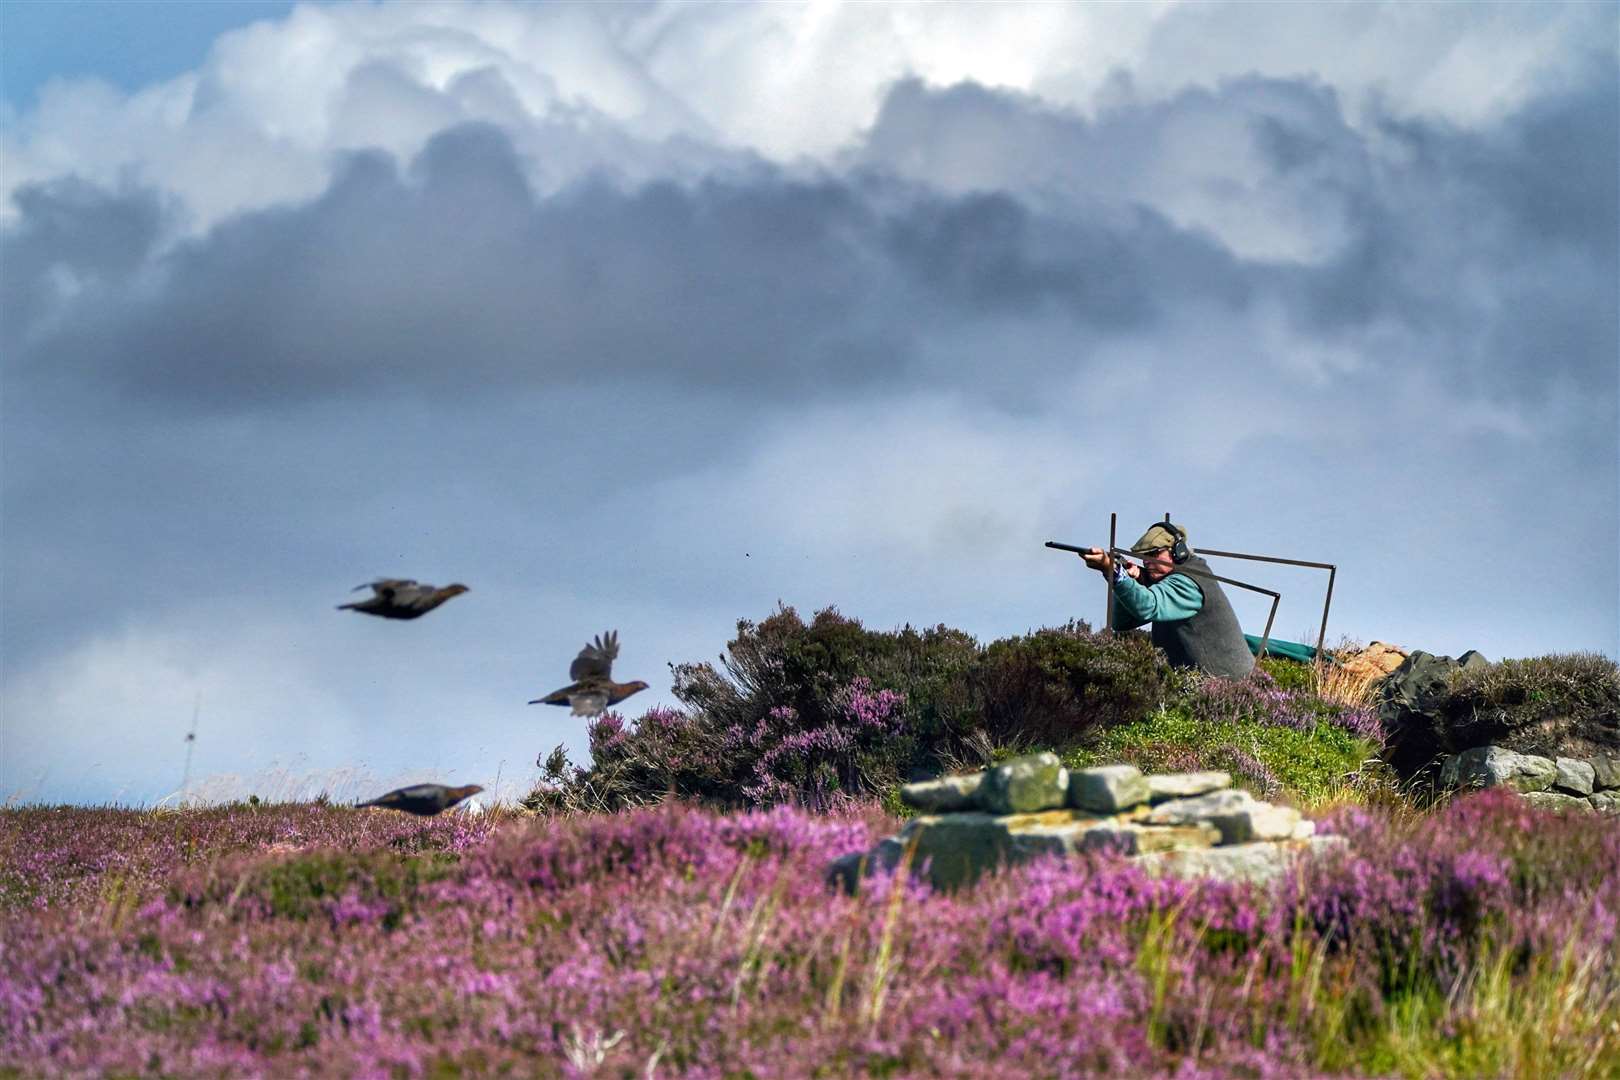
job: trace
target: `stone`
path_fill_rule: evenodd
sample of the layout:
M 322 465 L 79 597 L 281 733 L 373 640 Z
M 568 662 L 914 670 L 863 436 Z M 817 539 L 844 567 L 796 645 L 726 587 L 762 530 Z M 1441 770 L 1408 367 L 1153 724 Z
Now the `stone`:
M 1099 813 L 1115 813 L 1149 801 L 1150 797 L 1150 783 L 1134 765 L 1112 765 L 1071 771 L 1068 780 L 1067 802 L 1069 806 Z
M 1495 746 L 1484 746 L 1468 750 L 1448 758 L 1441 770 L 1441 784 L 1448 787 L 1472 788 L 1508 785 L 1521 792 L 1541 791 L 1551 786 L 1557 774 L 1553 760 L 1533 755 L 1521 754 Z
M 1211 819 L 1211 823 L 1220 830 L 1223 844 L 1243 843 L 1256 841 L 1293 839 L 1302 819 L 1300 812 L 1292 807 L 1259 803 L 1252 807 Z
M 1554 758 L 1555 776 L 1553 787 L 1563 792 L 1581 796 L 1591 795 L 1594 790 L 1595 771 L 1593 766 L 1585 761 L 1564 757 Z
M 1011 845 L 1010 836 L 995 815 L 982 812 L 964 812 L 951 814 L 913 818 L 898 836 L 902 843 L 914 844 L 913 869 L 926 875 L 937 888 L 947 889 L 973 882 L 984 872 L 1008 861 Z
M 1585 810 L 1591 809 L 1591 805 L 1586 799 L 1551 791 L 1532 791 L 1524 793 L 1523 798 L 1539 809 L 1558 810 L 1580 809 Z
M 1308 819 L 1302 819 L 1296 824 L 1291 838 L 1297 840 L 1311 839 L 1316 833 L 1316 823 Z
M 1414 649 L 1380 684 L 1376 710 L 1379 721 L 1389 737 L 1390 761 L 1400 776 L 1407 779 L 1422 771 L 1435 758 L 1457 748 L 1450 745 L 1447 735 L 1443 706 L 1448 694 L 1448 679 L 1460 666 L 1457 660 Z
M 1258 801 L 1241 789 L 1226 789 L 1195 798 L 1168 801 L 1154 808 L 1144 820 L 1151 824 L 1163 825 L 1202 822 L 1210 824 L 1220 832 L 1222 844 L 1237 844 L 1266 840 L 1291 839 L 1302 818 L 1297 810 Z
M 1358 652 L 1338 655 L 1338 670 L 1344 672 L 1347 677 L 1366 682 L 1373 682 L 1388 676 L 1399 668 L 1408 655 L 1407 650 L 1375 640 Z
M 1068 776 L 1055 754 L 1047 751 L 1004 762 L 989 771 L 979 789 L 979 804 L 983 810 L 996 814 L 1013 814 L 1034 812 L 1063 806 L 1067 796 Z
M 1224 789 L 1195 797 L 1169 800 L 1153 807 L 1143 820 L 1147 823 L 1158 825 L 1174 825 L 1189 824 L 1210 820 L 1214 815 L 1227 814 L 1255 804 L 1256 800 L 1244 789 Z
M 1131 822 L 1122 822 L 1097 825 L 1083 830 L 1079 837 L 1078 850 L 1085 852 L 1110 852 L 1127 856 L 1136 856 L 1149 853 L 1211 847 L 1220 842 L 1220 830 L 1205 823 L 1176 826 L 1149 826 Z
M 903 785 L 900 792 L 901 801 L 906 805 L 926 813 L 940 813 L 974 809 L 978 808 L 978 796 L 986 774 L 981 772 L 946 776 L 933 780 Z
M 1207 877 L 1225 881 L 1265 883 L 1283 872 L 1295 859 L 1305 855 L 1314 855 L 1343 848 L 1345 838 L 1337 836 L 1317 836 L 1302 840 L 1256 842 L 1202 849 L 1189 849 L 1142 855 L 1135 861 L 1150 873 L 1175 875 L 1185 877 Z
M 1150 801 L 1156 804 L 1172 799 L 1193 797 L 1228 787 L 1231 782 L 1230 774 L 1222 771 L 1206 771 L 1202 772 L 1178 773 L 1147 777 L 1150 793 Z
M 1609 755 L 1598 755 L 1588 759 L 1594 770 L 1594 789 L 1601 791 L 1620 789 L 1620 757 Z
M 1608 791 L 1600 791 L 1587 798 L 1587 802 L 1593 809 L 1608 813 L 1620 813 L 1620 793 Z
M 920 816 L 909 821 L 898 836 L 883 842 L 893 847 L 873 854 L 863 876 L 894 866 L 905 847 L 914 846 L 911 865 L 937 888 L 951 890 L 971 883 L 988 872 L 1043 856 L 1072 856 L 1109 850 L 1126 856 L 1210 846 L 1220 842 L 1220 830 L 1202 821 L 1175 826 L 1145 826 L 1128 814 L 1100 817 L 1069 808 L 1024 814 L 1006 815 L 972 812 Z M 851 887 L 854 859 L 846 855 L 828 875 Z
M 852 895 L 858 891 L 860 881 L 877 873 L 890 871 L 901 861 L 906 845 L 896 837 L 889 837 L 882 840 L 869 851 L 855 851 L 833 861 L 826 874 L 826 881 Z

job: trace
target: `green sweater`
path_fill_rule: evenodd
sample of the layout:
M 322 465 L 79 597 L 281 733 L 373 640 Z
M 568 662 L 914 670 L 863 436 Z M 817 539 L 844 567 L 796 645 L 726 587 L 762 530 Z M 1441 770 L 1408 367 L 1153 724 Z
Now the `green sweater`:
M 1201 588 L 1186 574 L 1172 573 L 1153 585 L 1145 586 L 1129 576 L 1121 575 L 1112 585 L 1115 616 L 1113 625 L 1117 629 L 1130 629 L 1149 622 L 1181 620 L 1192 617 L 1202 609 L 1204 598 Z

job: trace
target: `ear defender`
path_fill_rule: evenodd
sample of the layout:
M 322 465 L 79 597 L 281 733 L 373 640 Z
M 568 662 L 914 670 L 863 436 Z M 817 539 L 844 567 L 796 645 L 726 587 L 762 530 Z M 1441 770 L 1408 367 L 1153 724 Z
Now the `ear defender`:
M 1169 551 L 1173 564 L 1183 564 L 1191 555 L 1191 551 L 1187 543 L 1185 530 L 1167 520 L 1158 524 L 1160 524 L 1174 535 L 1175 541 Z

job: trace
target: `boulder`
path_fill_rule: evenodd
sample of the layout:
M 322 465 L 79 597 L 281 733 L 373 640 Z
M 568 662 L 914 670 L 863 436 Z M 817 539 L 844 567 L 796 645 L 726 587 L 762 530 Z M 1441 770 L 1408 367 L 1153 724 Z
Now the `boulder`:
M 1341 836 L 1314 836 L 1307 839 L 1248 843 L 1202 849 L 1190 849 L 1143 855 L 1135 861 L 1149 872 L 1159 874 L 1169 873 L 1185 877 L 1206 877 L 1228 881 L 1263 883 L 1282 873 L 1298 857 L 1343 849 L 1345 842 Z
M 1169 774 L 1147 777 L 1151 802 L 1156 804 L 1172 799 L 1193 797 L 1228 787 L 1231 782 L 1230 774 L 1223 771 L 1198 772 Z
M 964 812 L 913 818 L 898 836 L 902 844 L 915 845 L 912 864 L 913 872 L 925 874 L 936 888 L 949 889 L 975 881 L 983 873 L 1009 861 L 1012 847 L 1009 833 L 995 815 L 982 812 Z
M 1552 786 L 1557 776 L 1556 766 L 1552 760 L 1543 757 L 1521 754 L 1495 746 L 1485 746 L 1468 750 L 1448 758 L 1442 768 L 1440 778 L 1442 785 L 1454 788 L 1476 788 L 1508 785 L 1521 792 L 1540 791 Z
M 978 806 L 977 798 L 986 774 L 980 772 L 946 776 L 938 779 L 907 784 L 900 789 L 901 802 L 925 813 L 940 813 L 974 809 Z
M 1595 793 L 1586 800 L 1593 809 L 1609 813 L 1620 813 L 1620 792 L 1606 791 L 1600 791 Z
M 977 880 L 983 873 L 1043 855 L 1072 855 L 1081 850 L 1079 836 L 1099 822 L 1095 817 L 1078 811 L 1060 809 L 1034 813 L 1007 815 L 973 812 L 920 816 L 909 821 L 897 838 L 900 844 L 914 846 L 913 868 L 924 874 L 937 889 L 953 889 Z
M 1068 806 L 1110 815 L 1149 801 L 1151 794 L 1150 782 L 1135 766 L 1122 764 L 1077 770 L 1069 773 L 1067 798 Z
M 1592 808 L 1590 803 L 1584 799 L 1552 791 L 1532 791 L 1524 793 L 1523 799 L 1540 809 L 1559 810 L 1577 809 L 1588 810 Z
M 1374 640 L 1366 648 L 1354 653 L 1340 654 L 1336 657 L 1339 669 L 1349 677 L 1371 683 L 1386 677 L 1396 671 L 1407 658 L 1408 653 L 1400 647 Z
M 1292 838 L 1301 819 L 1298 810 L 1258 801 L 1241 789 L 1228 789 L 1193 798 L 1168 801 L 1154 808 L 1143 821 L 1154 825 L 1208 824 L 1218 830 L 1223 845 Z
M 1605 754 L 1597 754 L 1588 759 L 1594 770 L 1594 788 L 1599 791 L 1620 790 L 1620 756 Z
M 1043 752 L 1004 762 L 989 771 L 979 788 L 978 801 L 982 809 L 995 814 L 1029 813 L 1064 806 L 1068 792 L 1068 775 L 1056 755 L 1050 752 Z
M 1168 851 L 1211 847 L 1220 842 L 1221 836 L 1217 829 L 1205 823 L 1170 826 L 1148 826 L 1131 821 L 1094 825 L 1079 835 L 1078 850 L 1088 852 L 1109 852 L 1129 856 Z
M 1563 792 L 1580 796 L 1589 796 L 1594 792 L 1595 768 L 1587 762 L 1565 757 L 1554 758 L 1555 776 L 1553 787 Z
M 883 839 L 869 851 L 858 851 L 847 854 L 833 861 L 826 873 L 827 882 L 851 894 L 858 891 L 860 881 L 877 873 L 892 871 L 903 857 L 905 844 L 895 836 Z
M 1387 738 L 1386 752 L 1391 764 L 1403 778 L 1414 777 L 1441 757 L 1469 747 L 1453 743 L 1444 707 L 1449 694 L 1449 682 L 1453 673 L 1462 669 L 1483 666 L 1490 662 L 1473 649 L 1456 659 L 1415 650 L 1381 682 L 1376 711 Z

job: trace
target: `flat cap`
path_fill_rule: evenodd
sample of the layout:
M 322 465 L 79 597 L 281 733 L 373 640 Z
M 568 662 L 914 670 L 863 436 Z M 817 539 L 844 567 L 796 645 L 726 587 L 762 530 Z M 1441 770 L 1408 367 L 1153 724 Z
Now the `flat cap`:
M 1146 531 L 1129 549 L 1133 554 L 1146 554 L 1159 548 L 1170 548 L 1175 545 L 1177 538 L 1174 532 L 1162 524 L 1155 524 Z

